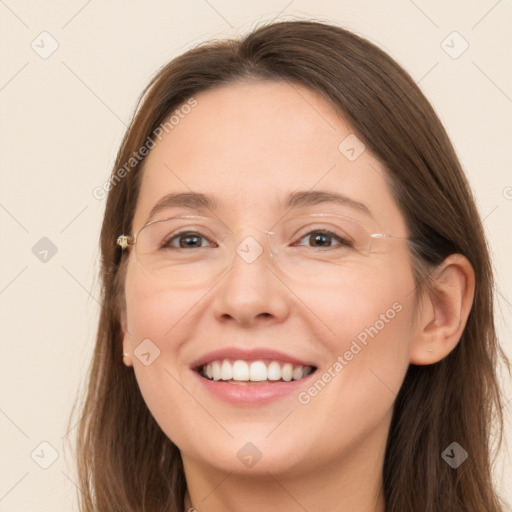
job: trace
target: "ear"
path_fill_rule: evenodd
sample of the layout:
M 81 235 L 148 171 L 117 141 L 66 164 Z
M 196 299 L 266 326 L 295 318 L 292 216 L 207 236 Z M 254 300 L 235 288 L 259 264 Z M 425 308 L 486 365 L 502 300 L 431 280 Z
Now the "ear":
M 128 332 L 127 325 L 127 320 L 126 309 L 127 308 L 123 307 L 120 314 L 120 322 L 122 330 L 123 342 L 122 341 L 123 354 L 126 354 L 126 356 L 123 355 L 122 359 L 123 363 L 127 366 L 133 366 L 132 357 L 132 345 L 130 337 Z
M 455 348 L 463 333 L 474 300 L 475 278 L 474 271 L 471 264 L 467 258 L 460 254 L 451 254 L 434 270 L 431 293 L 427 293 L 422 299 L 415 333 L 411 348 L 410 363 L 418 365 L 424 365 L 433 364 L 443 359 Z

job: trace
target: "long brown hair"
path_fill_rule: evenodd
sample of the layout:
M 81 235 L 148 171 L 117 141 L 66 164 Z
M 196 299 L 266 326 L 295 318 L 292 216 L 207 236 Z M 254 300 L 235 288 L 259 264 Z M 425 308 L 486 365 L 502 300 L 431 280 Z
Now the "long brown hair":
M 162 68 L 145 89 L 120 148 L 112 174 L 101 233 L 101 269 L 102 291 L 99 330 L 77 431 L 77 461 L 81 512 L 182 511 L 186 484 L 179 450 L 158 426 L 142 398 L 132 369 L 123 365 L 120 315 L 124 300 L 124 274 L 126 258 L 115 242 L 117 235 L 130 232 L 138 195 L 143 158 L 126 170 L 126 164 L 170 114 L 199 92 L 243 80 L 278 80 L 305 86 L 320 93 L 332 106 L 387 169 L 391 191 L 404 216 L 410 236 L 422 246 L 412 253 L 418 294 L 430 285 L 424 268 L 433 268 L 452 252 L 466 255 L 476 272 L 475 298 L 462 338 L 454 350 L 436 365 L 410 366 L 395 403 L 383 470 L 386 512 L 504 511 L 492 481 L 492 439 L 496 439 L 496 451 L 502 443 L 502 399 L 497 377 L 500 360 L 509 371 L 511 366 L 496 339 L 493 308 L 493 272 L 482 226 L 471 191 L 449 139 L 436 114 L 411 77 L 380 48 L 342 28 L 318 21 L 288 21 L 261 25 L 242 39 L 207 42 L 191 49 Z M 458 469 L 453 469 L 440 457 L 444 449 L 456 440 L 470 455 Z M 121 180 L 119 170 L 125 166 Z

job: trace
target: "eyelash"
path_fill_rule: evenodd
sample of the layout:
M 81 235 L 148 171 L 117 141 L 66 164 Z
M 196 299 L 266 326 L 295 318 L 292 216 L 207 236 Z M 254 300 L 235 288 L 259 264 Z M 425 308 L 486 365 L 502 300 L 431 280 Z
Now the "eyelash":
M 186 249 L 188 248 L 176 247 L 170 245 L 171 242 L 185 236 L 185 235 L 192 236 L 198 236 L 212 243 L 207 237 L 199 232 L 191 231 L 183 231 L 175 234 L 163 242 L 161 248 Z M 324 229 L 316 229 L 308 232 L 300 237 L 299 241 L 315 233 L 320 233 L 332 237 L 336 239 L 340 242 L 338 246 L 350 247 L 352 246 L 351 242 L 342 237 L 336 233 L 330 230 Z M 191 247 L 194 249 L 201 248 L 205 248 L 201 246 L 202 247 Z M 326 248 L 329 249 L 336 247 L 334 246 L 330 246 Z

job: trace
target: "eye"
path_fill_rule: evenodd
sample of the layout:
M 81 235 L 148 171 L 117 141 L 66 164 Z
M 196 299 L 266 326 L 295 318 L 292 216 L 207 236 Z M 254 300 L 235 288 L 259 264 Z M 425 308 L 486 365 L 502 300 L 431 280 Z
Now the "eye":
M 314 243 L 311 247 L 324 248 L 330 248 L 335 247 L 330 243 L 337 241 L 339 242 L 339 246 L 350 247 L 354 246 L 350 241 L 331 231 L 327 230 L 314 230 L 304 236 L 299 240 L 309 239 L 309 243 Z
M 173 248 L 177 249 L 196 248 L 200 248 L 209 246 L 213 245 L 206 237 L 201 234 L 197 232 L 189 231 L 185 231 L 172 235 L 162 241 L 161 248 Z M 201 241 L 205 241 L 206 243 L 204 246 Z M 177 240 L 178 245 L 173 244 Z

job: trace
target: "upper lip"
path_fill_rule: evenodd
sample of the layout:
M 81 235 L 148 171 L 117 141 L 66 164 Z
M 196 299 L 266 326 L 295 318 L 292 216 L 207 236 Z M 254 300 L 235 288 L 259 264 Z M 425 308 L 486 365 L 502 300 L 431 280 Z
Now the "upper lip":
M 263 348 L 243 349 L 232 347 L 229 347 L 208 352 L 197 359 L 191 364 L 191 368 L 198 369 L 202 367 L 206 364 L 216 360 L 230 359 L 231 360 L 241 360 L 252 361 L 266 359 L 281 361 L 298 365 L 316 367 L 313 363 L 305 361 L 293 356 L 287 354 L 283 352 L 268 348 Z

